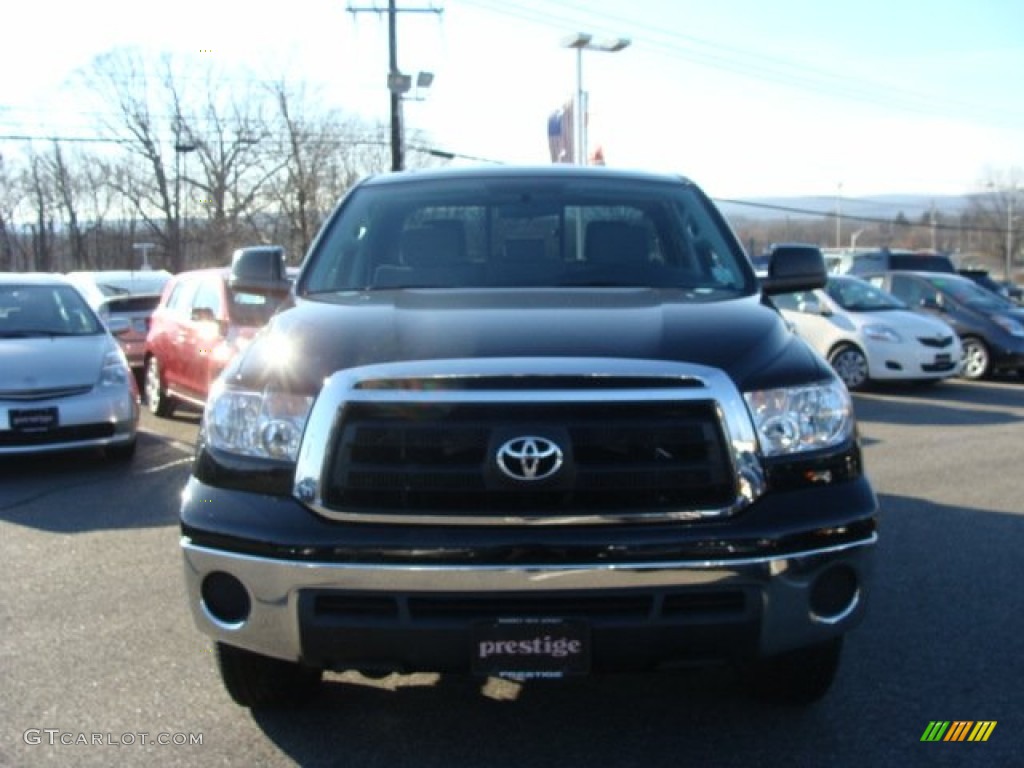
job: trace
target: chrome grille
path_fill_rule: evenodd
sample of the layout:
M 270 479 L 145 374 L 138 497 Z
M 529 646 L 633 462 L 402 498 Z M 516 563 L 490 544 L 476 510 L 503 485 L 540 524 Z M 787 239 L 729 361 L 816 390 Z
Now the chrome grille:
M 329 377 L 314 403 L 300 446 L 293 487 L 295 498 L 326 518 L 353 522 L 412 525 L 603 525 L 713 519 L 735 515 L 767 490 L 752 423 L 740 392 L 723 371 L 693 364 L 614 358 L 486 358 L 482 359 L 409 361 L 345 369 Z M 557 447 L 559 469 L 534 475 L 516 470 L 515 447 L 525 442 L 532 446 Z

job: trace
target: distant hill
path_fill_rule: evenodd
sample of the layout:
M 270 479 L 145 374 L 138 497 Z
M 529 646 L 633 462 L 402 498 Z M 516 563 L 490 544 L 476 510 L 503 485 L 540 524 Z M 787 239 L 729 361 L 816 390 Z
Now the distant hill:
M 968 208 L 972 197 L 966 195 L 952 196 L 932 196 L 909 194 L 893 194 L 856 198 L 841 198 L 839 211 L 842 218 L 891 221 L 901 213 L 909 220 L 916 221 L 927 215 L 934 204 L 935 210 L 946 215 L 957 215 Z M 753 220 L 777 220 L 787 218 L 811 218 L 823 215 L 834 215 L 836 211 L 836 198 L 825 196 L 752 198 L 748 200 L 715 200 L 719 207 L 730 220 L 744 219 Z

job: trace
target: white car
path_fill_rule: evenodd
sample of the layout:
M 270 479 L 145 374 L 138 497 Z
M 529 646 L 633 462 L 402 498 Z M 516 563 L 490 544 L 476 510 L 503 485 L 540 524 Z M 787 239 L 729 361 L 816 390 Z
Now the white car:
M 831 275 L 824 290 L 777 295 L 772 299 L 792 327 L 829 361 L 851 391 L 862 389 L 871 381 L 932 381 L 959 375 L 963 364 L 963 350 L 956 332 L 943 321 L 913 312 L 900 300 L 859 278 Z
M 102 448 L 110 459 L 130 459 L 135 449 L 140 411 L 138 388 L 121 347 L 79 292 L 65 278 L 56 275 L 1 273 L 0 278 L 0 455 L 35 454 L 86 448 Z

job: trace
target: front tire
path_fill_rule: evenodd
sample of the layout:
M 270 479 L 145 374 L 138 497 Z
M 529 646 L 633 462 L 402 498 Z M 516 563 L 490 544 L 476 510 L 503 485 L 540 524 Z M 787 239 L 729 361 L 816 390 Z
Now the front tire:
M 322 677 L 321 669 L 265 656 L 217 642 L 216 646 L 218 666 L 224 686 L 231 697 L 238 705 L 255 709 L 296 707 L 315 697 L 320 688 Z
M 838 669 L 842 646 L 842 636 L 820 644 L 756 660 L 749 669 L 751 689 L 755 696 L 768 702 L 793 706 L 806 706 L 819 701 L 830 689 Z
M 146 360 L 145 387 L 146 402 L 149 410 L 153 415 L 163 418 L 168 418 L 173 415 L 176 404 L 173 398 L 167 393 L 162 380 L 162 374 L 157 356 L 153 355 Z
M 863 389 L 869 381 L 869 371 L 867 358 L 862 351 L 853 345 L 845 344 L 832 351 L 828 358 L 829 362 L 851 393 Z
M 969 380 L 979 380 L 984 378 L 990 373 L 991 361 L 990 355 L 987 345 L 978 337 L 965 337 L 962 341 L 964 360 L 964 365 L 962 371 L 962 377 Z

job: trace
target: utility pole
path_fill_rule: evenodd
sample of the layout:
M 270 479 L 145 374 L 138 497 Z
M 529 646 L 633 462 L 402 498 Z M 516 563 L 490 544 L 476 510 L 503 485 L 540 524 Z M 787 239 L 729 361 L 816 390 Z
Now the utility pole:
M 401 171 L 404 167 L 402 96 L 410 88 L 411 78 L 402 74 L 398 66 L 397 14 L 402 13 L 434 13 L 440 15 L 444 10 L 440 8 L 398 8 L 395 0 L 388 0 L 387 10 L 375 6 L 365 7 L 348 6 L 347 10 L 353 14 L 369 12 L 380 14 L 388 13 L 388 37 L 389 63 L 387 84 L 390 94 L 390 138 L 392 162 L 392 171 Z

